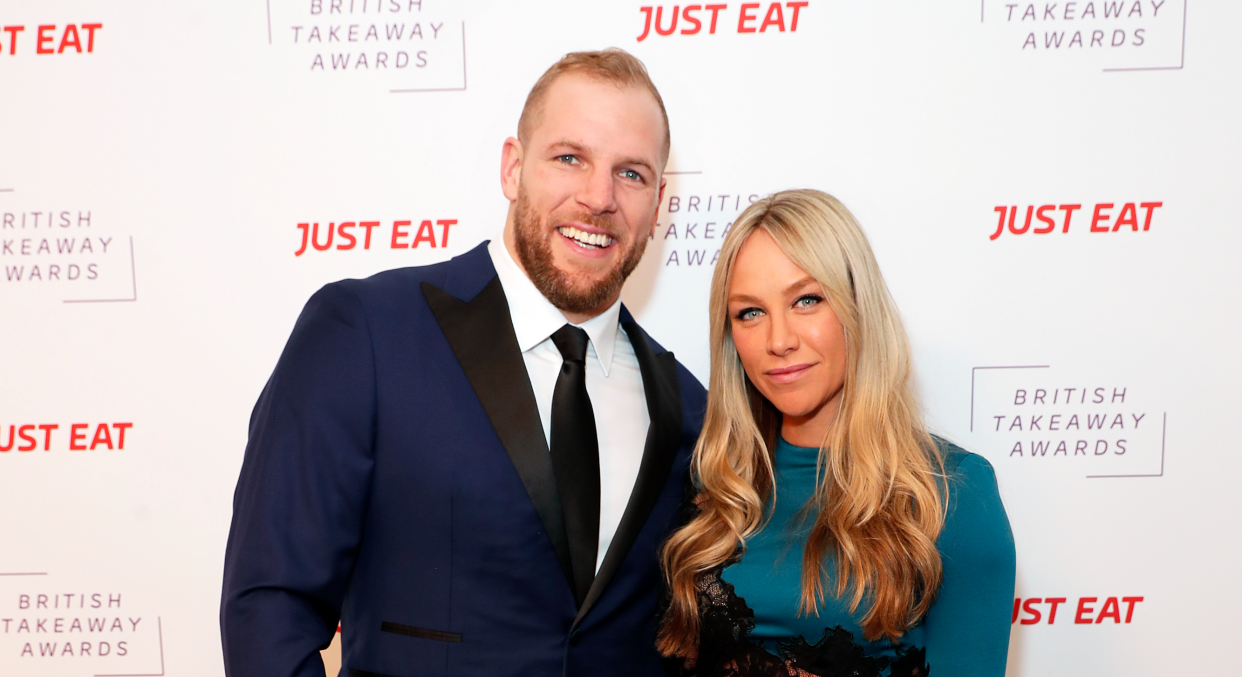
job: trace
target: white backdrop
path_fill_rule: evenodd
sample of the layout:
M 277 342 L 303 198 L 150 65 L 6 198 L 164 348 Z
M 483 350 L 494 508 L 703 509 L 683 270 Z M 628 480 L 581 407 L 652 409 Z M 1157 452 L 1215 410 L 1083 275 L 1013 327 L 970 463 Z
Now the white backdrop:
M 1224 674 L 1238 628 L 1239 457 L 1232 416 L 1241 407 L 1242 279 L 1239 211 L 1242 5 L 1224 0 L 1016 3 L 987 0 L 823 0 L 722 4 L 713 33 L 710 9 L 628 1 L 334 0 L 283 0 L 188 3 L 5 0 L 0 6 L 0 567 L 0 673 L 7 675 L 221 675 L 217 613 L 224 544 L 252 406 L 306 298 L 325 282 L 454 256 L 501 232 L 506 205 L 498 185 L 499 152 L 536 77 L 566 51 L 619 45 L 644 59 L 668 106 L 673 138 L 669 183 L 656 237 L 624 298 L 648 330 L 706 380 L 706 289 L 724 228 L 751 197 L 788 187 L 817 187 L 839 196 L 862 220 L 911 332 L 931 426 L 995 464 L 1020 555 L 1010 675 Z M 302 224 L 318 224 L 319 246 L 302 247 Z

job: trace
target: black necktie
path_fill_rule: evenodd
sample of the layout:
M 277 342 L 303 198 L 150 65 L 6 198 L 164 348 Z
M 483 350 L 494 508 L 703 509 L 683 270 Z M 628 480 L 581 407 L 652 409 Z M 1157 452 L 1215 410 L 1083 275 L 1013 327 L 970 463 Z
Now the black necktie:
M 551 338 L 562 356 L 563 362 L 553 395 L 550 453 L 568 537 L 576 601 L 580 607 L 594 579 L 598 548 L 600 499 L 600 473 L 597 434 L 593 410 L 585 385 L 585 362 L 588 337 L 584 330 L 567 324 L 554 333 Z

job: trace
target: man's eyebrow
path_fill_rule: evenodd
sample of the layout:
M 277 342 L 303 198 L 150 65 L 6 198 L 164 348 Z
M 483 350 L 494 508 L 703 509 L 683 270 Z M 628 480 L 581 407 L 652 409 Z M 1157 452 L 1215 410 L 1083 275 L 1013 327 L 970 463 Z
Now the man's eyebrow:
M 642 166 L 654 174 L 655 172 L 654 166 L 649 162 L 645 160 L 636 158 L 623 158 L 620 162 L 620 164 Z
M 568 148 L 581 153 L 589 153 L 591 149 L 579 143 L 565 139 L 554 142 L 548 147 L 552 149 L 561 148 Z
M 566 139 L 563 139 L 550 144 L 549 149 L 554 150 L 564 148 L 570 149 L 577 153 L 591 154 L 592 149 L 580 143 Z M 635 165 L 643 167 L 654 174 L 655 170 L 653 163 L 639 158 L 625 157 L 620 160 L 618 164 L 625 165 Z

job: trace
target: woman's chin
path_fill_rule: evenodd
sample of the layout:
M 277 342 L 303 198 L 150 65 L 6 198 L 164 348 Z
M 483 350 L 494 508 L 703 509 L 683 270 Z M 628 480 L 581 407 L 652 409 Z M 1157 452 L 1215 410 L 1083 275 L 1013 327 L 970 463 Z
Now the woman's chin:
M 778 411 L 780 411 L 786 422 L 795 424 L 802 423 L 814 418 L 819 409 L 819 407 L 800 402 L 772 402 Z

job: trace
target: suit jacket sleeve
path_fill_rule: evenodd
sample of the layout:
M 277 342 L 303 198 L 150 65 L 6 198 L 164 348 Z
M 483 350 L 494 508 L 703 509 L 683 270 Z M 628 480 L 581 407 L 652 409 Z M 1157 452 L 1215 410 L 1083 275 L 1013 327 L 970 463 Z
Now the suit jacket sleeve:
M 255 676 L 276 677 L 325 674 L 318 651 L 329 644 L 335 632 L 348 579 L 361 537 L 372 473 L 376 399 L 373 349 L 367 320 L 357 296 L 343 283 L 326 286 L 309 300 L 253 412 L 245 456 L 234 499 L 234 511 L 226 554 L 221 612 L 221 625 L 226 673 L 231 677 Z

